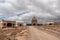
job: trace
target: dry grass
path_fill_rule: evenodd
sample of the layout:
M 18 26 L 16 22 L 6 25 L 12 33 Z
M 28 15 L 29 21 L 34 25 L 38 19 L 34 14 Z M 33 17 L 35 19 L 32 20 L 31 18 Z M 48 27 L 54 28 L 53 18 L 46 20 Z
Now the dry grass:
M 20 39 L 26 39 L 27 36 L 28 34 L 28 30 L 27 27 L 18 27 L 18 28 L 4 28 L 4 29 L 0 29 L 0 40 L 20 40 Z M 23 38 L 25 36 L 25 38 Z M 22 38 L 21 38 L 22 37 Z
M 60 26 L 56 25 L 50 25 L 52 26 L 47 25 L 49 26 L 41 26 L 37 28 L 40 29 L 50 31 L 55 32 L 60 34 Z

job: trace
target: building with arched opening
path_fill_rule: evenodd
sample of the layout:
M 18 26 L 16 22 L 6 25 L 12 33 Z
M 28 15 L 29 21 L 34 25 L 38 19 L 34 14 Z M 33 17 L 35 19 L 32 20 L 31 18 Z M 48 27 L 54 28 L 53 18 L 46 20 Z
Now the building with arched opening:
M 31 23 L 27 23 L 27 26 L 41 26 L 43 24 L 38 23 L 38 21 L 36 17 L 34 16 L 31 21 Z
M 24 23 L 22 22 L 16 22 L 16 25 L 19 27 L 23 26 Z
M 10 27 L 8 28 L 13 27 L 19 27 L 24 26 L 24 23 L 23 22 L 19 22 L 7 20 L 3 20 L 1 21 L 0 22 L 0 26 L 1 28 Z M 43 24 L 38 23 L 38 21 L 36 17 L 34 16 L 31 20 L 31 22 L 26 24 L 26 26 L 42 26 Z
M 11 21 L 7 20 L 4 20 L 0 21 L 0 26 L 1 28 L 10 27 L 15 27 L 16 23 L 16 21 Z
M 33 17 L 31 22 L 32 26 L 37 26 L 38 22 L 36 17 Z

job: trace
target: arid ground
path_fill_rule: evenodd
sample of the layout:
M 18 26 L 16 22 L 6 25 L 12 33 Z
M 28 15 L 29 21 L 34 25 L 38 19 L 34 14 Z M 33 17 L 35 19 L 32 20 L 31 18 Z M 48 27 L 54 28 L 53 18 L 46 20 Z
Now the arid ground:
M 0 29 L 0 40 L 27 40 L 28 32 L 28 27 L 20 27 L 18 28 L 8 28 Z
M 0 29 L 0 40 L 60 40 L 60 26 L 27 26 L 29 27 L 24 27 L 12 28 L 8 28 Z

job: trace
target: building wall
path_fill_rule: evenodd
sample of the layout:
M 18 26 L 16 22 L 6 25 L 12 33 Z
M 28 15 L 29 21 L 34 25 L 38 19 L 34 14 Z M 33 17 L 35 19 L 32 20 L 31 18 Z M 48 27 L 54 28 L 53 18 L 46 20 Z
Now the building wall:
M 47 22 L 47 25 L 60 25 L 60 22 Z
M 2 28 L 3 24 L 2 26 L 2 21 L 0 21 L 0 28 Z
M 33 17 L 31 21 L 31 24 L 35 26 L 38 24 L 37 19 L 38 18 Z
M 23 23 L 21 22 L 17 22 L 16 26 L 17 25 L 19 27 L 23 26 Z
M 55 25 L 55 22 L 47 22 L 47 25 Z
M 10 21 L 4 20 L 0 22 L 0 26 L 3 27 L 15 27 L 16 23 L 16 21 Z

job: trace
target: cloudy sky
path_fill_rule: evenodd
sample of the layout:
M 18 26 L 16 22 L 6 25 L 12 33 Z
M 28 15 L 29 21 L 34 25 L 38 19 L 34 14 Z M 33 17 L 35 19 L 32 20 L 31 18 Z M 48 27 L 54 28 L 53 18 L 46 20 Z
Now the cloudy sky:
M 4 19 L 7 20 L 12 20 L 19 21 L 26 22 L 30 21 L 33 16 L 36 16 L 39 21 L 40 22 L 53 21 L 60 21 L 60 0 L 0 0 L 0 20 Z

